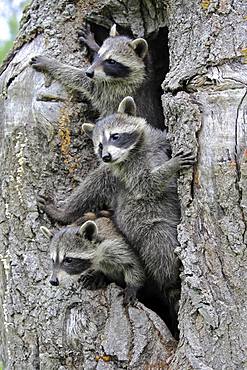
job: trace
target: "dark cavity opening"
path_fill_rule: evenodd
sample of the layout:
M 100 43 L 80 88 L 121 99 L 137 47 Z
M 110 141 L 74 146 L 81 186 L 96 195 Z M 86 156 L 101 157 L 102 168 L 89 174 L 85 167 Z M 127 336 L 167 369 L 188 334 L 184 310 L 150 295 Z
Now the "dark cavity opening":
M 158 117 L 157 124 L 149 123 L 160 129 L 165 129 L 163 114 L 163 110 L 161 102 L 161 96 L 163 92 L 161 85 L 165 78 L 165 77 L 169 70 L 169 59 L 168 36 L 168 27 L 163 27 L 156 32 L 152 34 L 146 38 L 148 42 L 153 67 L 152 72 L 151 78 L 153 82 L 152 88 L 152 92 L 155 96 L 155 102 L 157 102 L 155 107 L 155 111 Z

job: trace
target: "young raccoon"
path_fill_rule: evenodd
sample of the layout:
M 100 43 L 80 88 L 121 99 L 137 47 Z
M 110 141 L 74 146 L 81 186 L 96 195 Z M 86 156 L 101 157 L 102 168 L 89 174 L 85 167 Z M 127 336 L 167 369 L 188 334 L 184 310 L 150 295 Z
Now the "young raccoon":
M 88 68 L 82 69 L 76 68 L 62 63 L 49 57 L 40 55 L 32 58 L 30 63 L 36 71 L 46 72 L 52 77 L 73 90 L 81 91 L 91 102 L 94 108 L 103 116 L 115 112 L 120 100 L 127 95 L 136 93 L 137 89 L 142 85 L 146 74 L 146 68 L 144 59 L 148 51 L 148 43 L 142 38 L 138 38 L 133 40 L 126 36 L 118 36 L 115 24 L 110 31 L 110 36 L 105 40 L 100 48 L 92 45 L 92 41 L 89 46 L 93 47 L 96 52 L 93 63 Z
M 175 175 L 179 170 L 191 167 L 194 162 L 194 156 L 190 153 L 179 153 L 169 160 L 163 152 L 163 159 L 161 150 L 158 157 L 152 148 L 158 148 L 162 140 L 162 132 L 149 127 L 144 119 L 135 116 L 136 109 L 134 101 L 131 97 L 127 97 L 121 102 L 117 113 L 99 120 L 95 126 L 88 124 L 83 125 L 85 131 L 90 135 L 93 129 L 93 139 L 95 152 L 103 162 L 107 163 L 113 175 L 117 180 L 117 185 L 114 208 L 115 221 L 118 227 L 128 241 L 137 251 L 146 269 L 147 274 L 157 282 L 161 291 L 171 297 L 179 283 L 179 262 L 173 250 L 178 246 L 177 235 L 177 226 L 180 220 L 180 211 L 176 188 Z
M 118 232 L 109 218 L 101 217 L 94 220 L 88 220 L 80 226 L 67 226 L 56 232 L 54 234 L 45 227 L 41 227 L 41 230 L 45 236 L 51 239 L 50 252 L 53 263 L 52 272 L 50 283 L 56 286 L 71 279 L 80 281 L 84 287 L 93 289 L 97 287 L 99 282 L 105 282 L 104 276 L 108 279 L 108 282 L 114 282 L 125 288 L 124 293 L 124 304 L 132 303 L 135 301 L 137 292 L 143 285 L 145 280 L 145 274 L 140 262 L 134 252 L 125 241 L 122 235 Z M 92 286 L 93 279 L 97 279 L 95 286 Z

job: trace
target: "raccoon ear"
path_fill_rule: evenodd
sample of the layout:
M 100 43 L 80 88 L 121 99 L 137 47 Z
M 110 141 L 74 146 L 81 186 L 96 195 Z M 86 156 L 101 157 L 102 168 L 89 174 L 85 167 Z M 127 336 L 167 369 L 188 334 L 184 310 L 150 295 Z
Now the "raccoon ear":
M 119 35 L 119 34 L 116 29 L 116 24 L 113 24 L 113 25 L 110 30 L 109 36 L 111 37 L 115 37 Z
M 41 226 L 40 229 L 40 230 L 47 239 L 51 239 L 53 236 L 54 235 L 53 232 L 46 227 L 45 226 Z
M 86 134 L 86 135 L 92 139 L 93 133 L 93 132 L 95 125 L 91 123 L 85 123 L 82 125 L 82 129 Z
M 131 42 L 132 49 L 133 48 L 138 56 L 143 59 L 146 55 L 148 51 L 148 45 L 145 39 L 141 38 L 138 38 L 134 40 Z
M 120 103 L 118 109 L 118 113 L 123 113 L 127 114 L 131 116 L 136 116 L 136 106 L 135 102 L 133 98 L 129 96 L 126 96 Z
M 95 240 L 98 234 L 98 229 L 96 224 L 95 223 L 95 222 L 88 220 L 90 221 L 87 221 L 81 226 L 79 230 L 79 234 L 83 236 L 90 241 Z

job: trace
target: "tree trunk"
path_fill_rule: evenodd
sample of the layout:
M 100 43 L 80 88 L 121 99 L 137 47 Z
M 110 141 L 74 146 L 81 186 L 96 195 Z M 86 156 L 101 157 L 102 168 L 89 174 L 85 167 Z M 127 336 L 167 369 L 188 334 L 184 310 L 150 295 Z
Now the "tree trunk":
M 2 187 L 0 214 L 1 243 L 0 250 L 0 359 L 8 370 L 123 369 L 200 369 L 244 369 L 246 365 L 247 321 L 244 305 L 246 298 L 246 207 L 247 163 L 245 111 L 246 107 L 246 83 L 247 77 L 245 40 L 246 16 L 244 12 L 244 2 L 228 0 L 182 2 L 178 0 L 164 1 L 102 1 L 34 0 L 25 13 L 13 51 L 3 66 L 0 78 L 1 94 L 1 159 Z M 166 63 L 157 55 L 168 48 L 164 37 L 157 36 L 160 29 L 169 28 L 170 69 L 163 84 L 164 94 L 162 98 L 165 122 L 173 148 L 191 148 L 197 155 L 197 163 L 192 172 L 180 175 L 179 184 L 183 219 L 178 231 L 181 246 L 177 252 L 183 263 L 181 304 L 180 309 L 180 340 L 177 347 L 168 329 L 158 316 L 140 303 L 135 307 L 123 308 L 118 288 L 112 285 L 105 290 L 90 292 L 77 287 L 73 290 L 52 288 L 48 283 L 50 269 L 47 243 L 39 230 L 40 225 L 50 225 L 46 216 L 37 210 L 36 195 L 48 188 L 61 201 L 78 184 L 78 180 L 96 165 L 91 143 L 81 132 L 81 124 L 93 116 L 89 106 L 80 96 L 73 96 L 65 91 L 59 83 L 46 81 L 43 75 L 34 71 L 28 64 L 32 56 L 45 53 L 76 66 L 86 63 L 85 52 L 78 49 L 77 31 L 85 18 L 90 21 L 99 37 L 115 22 L 124 30 L 149 40 L 159 69 L 166 73 Z

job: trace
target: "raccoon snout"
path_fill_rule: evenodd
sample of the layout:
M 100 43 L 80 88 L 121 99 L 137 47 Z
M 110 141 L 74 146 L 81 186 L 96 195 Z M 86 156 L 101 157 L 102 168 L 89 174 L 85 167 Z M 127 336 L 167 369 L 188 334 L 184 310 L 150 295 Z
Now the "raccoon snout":
M 107 153 L 102 156 L 102 160 L 105 162 L 110 162 L 112 159 L 112 157 L 110 153 Z
M 94 76 L 94 71 L 86 71 L 86 74 L 89 78 L 93 78 Z
M 54 286 L 58 286 L 59 285 L 59 281 L 58 278 L 56 278 L 52 277 L 50 280 L 50 284 Z

